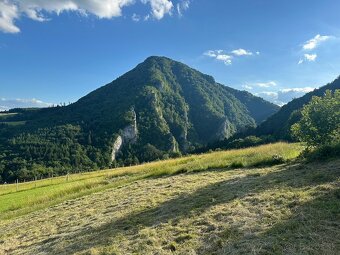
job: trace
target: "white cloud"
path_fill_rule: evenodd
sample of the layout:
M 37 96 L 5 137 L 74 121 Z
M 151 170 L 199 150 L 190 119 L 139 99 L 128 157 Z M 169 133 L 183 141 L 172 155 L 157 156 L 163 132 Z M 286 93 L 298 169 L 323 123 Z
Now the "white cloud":
M 304 54 L 304 58 L 299 60 L 298 64 L 301 64 L 306 61 L 311 62 L 315 62 L 316 58 L 317 58 L 317 54 Z
M 232 60 L 237 58 L 238 57 L 255 55 L 251 52 L 243 49 L 238 49 L 230 52 L 227 52 L 223 50 L 209 50 L 202 54 L 204 55 L 215 59 L 223 62 L 227 65 L 231 65 L 232 64 Z M 260 54 L 258 51 L 258 54 L 256 53 L 258 55 Z
M 0 110 L 5 111 L 3 110 L 8 110 L 14 108 L 21 108 L 40 107 L 38 108 L 44 107 L 48 107 L 52 105 L 51 103 L 47 103 L 40 100 L 34 98 L 32 99 L 19 99 L 21 98 L 16 99 L 12 99 L 0 98 Z
M 217 59 L 216 60 L 224 62 L 224 64 L 229 65 L 231 65 L 233 57 L 229 55 L 223 53 L 223 50 L 210 50 L 206 52 L 205 51 L 204 55 L 213 58 Z
M 20 32 L 20 29 L 14 25 L 14 20 L 18 18 L 19 16 L 17 5 L 11 4 L 7 1 L 0 1 L 0 31 L 8 33 L 16 33 Z
M 308 61 L 312 62 L 316 60 L 317 56 L 317 54 L 304 54 L 305 59 Z
M 162 19 L 165 15 L 166 14 L 170 14 L 171 16 L 171 12 L 173 8 L 173 4 L 171 1 L 167 0 L 142 0 L 142 3 L 147 4 L 145 3 L 150 3 L 152 11 L 151 12 L 154 18 L 155 18 L 158 20 Z
M 174 6 L 173 0 L 0 0 L 0 31 L 8 33 L 16 33 L 20 32 L 20 28 L 15 25 L 15 21 L 24 16 L 36 21 L 43 22 L 49 20 L 48 15 L 54 13 L 58 15 L 64 12 L 69 11 L 77 12 L 85 16 L 90 15 L 94 15 L 101 19 L 109 19 L 121 16 L 124 8 L 137 2 L 150 5 L 151 9 L 151 14 L 156 20 L 160 20 L 166 15 L 172 15 L 172 11 Z M 180 0 L 178 9 L 181 11 L 177 14 L 181 16 L 183 11 L 189 8 L 190 2 L 187 0 Z M 149 15 L 144 16 L 144 20 L 148 20 L 151 16 Z
M 249 56 L 253 55 L 253 53 L 244 49 L 236 49 L 238 50 L 233 50 L 231 53 L 237 56 Z
M 281 89 L 281 92 L 284 93 L 296 92 L 301 93 L 307 93 L 312 91 L 316 88 L 308 87 L 303 87 L 301 88 L 293 88 Z
M 292 99 L 300 97 L 309 92 L 313 91 L 315 89 L 311 87 L 302 87 L 300 88 L 292 88 L 282 89 L 278 91 L 264 91 L 257 93 L 255 93 L 255 95 L 259 96 L 269 101 L 279 105 L 281 106 L 291 101 Z
M 278 92 L 268 91 L 264 91 L 262 92 L 257 93 L 255 94 L 259 96 L 263 95 L 261 96 L 266 96 L 277 99 L 278 97 Z
M 221 55 L 217 55 L 216 58 L 218 60 L 222 61 L 227 65 L 233 64 L 232 63 L 232 57 L 228 55 L 224 54 L 219 54 Z
M 306 50 L 312 50 L 316 48 L 323 42 L 328 40 L 332 38 L 332 36 L 323 36 L 319 34 L 313 38 L 309 40 L 303 45 L 303 49 Z
M 255 83 L 252 85 L 263 88 L 268 88 L 277 86 L 277 83 L 274 81 L 270 81 L 266 82 L 261 82 Z

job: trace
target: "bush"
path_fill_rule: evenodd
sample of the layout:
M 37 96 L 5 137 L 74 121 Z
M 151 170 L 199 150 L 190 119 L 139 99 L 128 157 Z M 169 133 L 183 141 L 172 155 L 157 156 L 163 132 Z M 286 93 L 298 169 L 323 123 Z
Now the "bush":
M 271 158 L 260 160 L 262 161 L 258 161 L 253 164 L 254 167 L 259 167 L 272 166 L 285 163 L 286 161 L 283 156 L 279 155 L 280 154 L 275 154 Z
M 293 136 L 299 140 L 306 143 L 308 147 L 318 147 L 336 143 L 340 141 L 340 90 L 336 90 L 333 94 L 330 90 L 327 90 L 324 97 L 313 97 L 311 101 L 306 105 L 305 105 L 301 111 L 302 116 L 299 122 L 293 125 L 291 129 Z
M 232 162 L 229 167 L 232 168 L 243 168 L 244 166 L 245 165 L 241 162 L 237 161 L 236 162 Z
M 302 152 L 301 156 L 309 161 L 325 160 L 334 158 L 338 158 L 340 154 L 340 143 L 334 143 L 336 144 L 324 145 L 317 148 L 308 148 Z

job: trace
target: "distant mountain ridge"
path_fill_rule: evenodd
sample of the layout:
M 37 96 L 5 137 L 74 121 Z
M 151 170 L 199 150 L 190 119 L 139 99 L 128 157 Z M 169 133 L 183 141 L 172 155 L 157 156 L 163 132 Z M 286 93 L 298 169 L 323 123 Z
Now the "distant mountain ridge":
M 7 152 L 0 156 L 0 162 L 4 169 L 12 169 L 7 179 L 11 178 L 26 171 L 30 172 L 34 164 L 53 169 L 62 169 L 63 172 L 106 167 L 112 165 L 132 164 L 192 151 L 213 141 L 225 139 L 250 127 L 254 127 L 279 110 L 279 107 L 247 92 L 233 89 L 217 83 L 211 76 L 203 74 L 179 62 L 163 57 L 149 57 L 145 61 L 114 81 L 95 90 L 69 106 L 49 108 L 32 111 L 23 111 L 15 116 L 7 118 L 6 123 L 0 124 L 0 146 Z M 7 164 L 17 158 L 18 164 L 9 168 Z M 10 121 L 18 125 L 9 125 Z
M 326 90 L 336 91 L 335 90 L 340 88 L 340 75 L 336 80 L 320 88 L 308 93 L 301 97 L 293 100 L 285 105 L 281 107 L 279 111 L 271 116 L 265 121 L 258 126 L 255 131 L 256 135 L 260 136 L 263 135 L 271 135 L 278 139 L 291 140 L 290 128 L 300 117 L 299 112 L 305 104 L 306 104 L 311 100 L 313 96 L 323 96 Z

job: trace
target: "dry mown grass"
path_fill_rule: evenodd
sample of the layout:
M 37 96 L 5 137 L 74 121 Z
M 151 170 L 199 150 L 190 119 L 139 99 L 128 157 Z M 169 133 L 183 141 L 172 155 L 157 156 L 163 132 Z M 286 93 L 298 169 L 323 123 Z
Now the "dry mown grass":
M 26 215 L 2 224 L 0 232 L 0 254 L 164 254 L 321 254 L 338 254 L 340 247 L 340 160 L 320 164 L 292 164 L 253 169 L 221 170 L 212 170 L 137 180 L 121 186 L 79 198 L 66 201 L 58 205 Z

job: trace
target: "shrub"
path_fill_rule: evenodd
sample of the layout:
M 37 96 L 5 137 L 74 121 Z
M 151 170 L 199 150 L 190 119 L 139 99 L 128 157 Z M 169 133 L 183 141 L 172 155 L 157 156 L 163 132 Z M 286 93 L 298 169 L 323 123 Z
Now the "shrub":
M 335 144 L 325 145 L 321 146 L 317 148 L 308 148 L 302 152 L 301 156 L 309 161 L 324 160 L 335 158 L 339 157 L 340 153 L 340 143 L 333 143 Z
M 336 90 L 333 94 L 330 90 L 327 90 L 324 97 L 313 97 L 311 101 L 306 105 L 305 105 L 301 111 L 302 116 L 299 122 L 293 125 L 291 129 L 293 136 L 299 140 L 306 143 L 308 147 L 317 147 L 335 143 L 340 142 L 340 90 Z
M 242 162 L 236 161 L 234 163 L 233 161 L 230 165 L 230 168 L 243 168 L 244 166 L 244 164 Z

